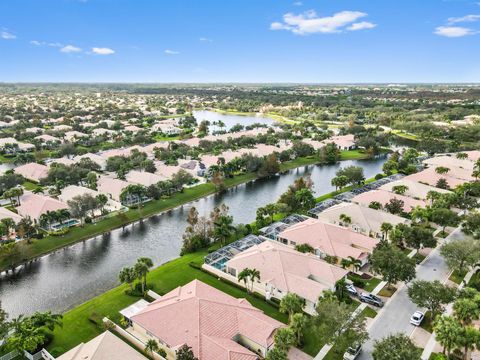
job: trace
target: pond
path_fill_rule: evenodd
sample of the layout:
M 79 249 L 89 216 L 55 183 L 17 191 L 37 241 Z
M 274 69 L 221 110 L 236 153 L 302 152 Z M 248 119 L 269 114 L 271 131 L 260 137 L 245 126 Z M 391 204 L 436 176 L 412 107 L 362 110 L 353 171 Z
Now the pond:
M 212 132 L 217 131 L 223 130 L 228 131 L 235 125 L 240 124 L 244 126 L 249 126 L 258 123 L 266 125 L 273 125 L 277 123 L 274 119 L 268 117 L 251 115 L 230 115 L 225 113 L 221 113 L 213 111 L 202 110 L 200 111 L 193 111 L 193 115 L 196 119 L 199 124 L 202 120 L 206 120 L 210 122 L 209 130 Z M 219 126 L 219 121 L 223 122 L 226 125 L 223 128 Z

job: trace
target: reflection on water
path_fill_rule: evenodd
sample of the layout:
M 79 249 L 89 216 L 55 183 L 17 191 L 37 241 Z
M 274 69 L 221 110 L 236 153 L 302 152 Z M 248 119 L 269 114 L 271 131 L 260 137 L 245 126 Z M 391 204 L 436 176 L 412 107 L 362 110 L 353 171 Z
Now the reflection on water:
M 235 187 L 222 194 L 217 194 L 201 199 L 127 227 L 123 230 L 118 229 L 111 232 L 60 250 L 26 265 L 14 274 L 5 275 L 0 282 L 0 299 L 4 308 L 13 316 L 23 313 L 48 310 L 63 311 L 109 289 L 118 284 L 118 274 L 122 267 L 132 265 L 140 255 L 151 257 L 155 265 L 159 265 L 178 256 L 181 247 L 182 235 L 186 226 L 185 220 L 191 205 L 195 206 L 201 215 L 208 215 L 215 206 L 225 203 L 230 207 L 230 211 L 237 223 L 248 223 L 254 220 L 257 208 L 277 200 L 280 196 L 297 177 L 309 174 L 314 182 L 314 192 L 318 195 L 334 190 L 329 181 L 341 166 L 358 164 L 364 168 L 365 176 L 370 177 L 380 172 L 384 159 L 363 161 L 348 161 L 328 166 L 310 166 L 292 170 L 285 174 L 271 179 L 259 180 Z
M 193 114 L 199 124 L 202 120 L 206 120 L 210 122 L 209 130 L 213 132 L 221 130 L 229 131 L 234 125 L 239 124 L 245 126 L 249 126 L 254 124 L 259 123 L 267 125 L 272 125 L 276 123 L 276 121 L 270 118 L 261 116 L 243 116 L 223 114 L 218 112 L 202 110 L 203 111 L 193 111 Z M 225 124 L 225 128 L 221 128 L 217 125 L 214 124 L 220 120 Z

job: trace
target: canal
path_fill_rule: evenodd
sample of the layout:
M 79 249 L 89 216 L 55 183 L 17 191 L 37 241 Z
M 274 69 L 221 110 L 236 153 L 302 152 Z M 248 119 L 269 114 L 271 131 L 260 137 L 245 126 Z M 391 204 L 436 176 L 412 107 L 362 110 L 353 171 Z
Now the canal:
M 208 215 L 213 208 L 223 203 L 228 205 L 236 223 L 248 223 L 254 221 L 257 208 L 277 200 L 293 181 L 300 176 L 309 175 L 313 180 L 315 193 L 319 195 L 334 190 L 329 182 L 339 168 L 350 165 L 362 165 L 366 178 L 371 177 L 380 172 L 385 159 L 369 160 L 345 161 L 334 165 L 320 166 L 308 166 L 292 170 L 280 176 L 269 179 L 255 181 L 232 188 L 222 194 L 213 195 L 158 215 L 122 229 L 115 230 L 106 235 L 87 240 L 57 251 L 20 268 L 15 274 L 4 275 L 0 282 L 0 297 L 3 307 L 12 317 L 22 314 L 30 314 L 36 311 L 47 311 L 62 312 L 118 285 L 118 274 L 122 267 L 132 265 L 139 256 L 146 256 L 152 258 L 156 266 L 179 256 L 182 240 L 182 235 L 186 226 L 186 217 L 191 206 L 195 206 L 201 215 Z

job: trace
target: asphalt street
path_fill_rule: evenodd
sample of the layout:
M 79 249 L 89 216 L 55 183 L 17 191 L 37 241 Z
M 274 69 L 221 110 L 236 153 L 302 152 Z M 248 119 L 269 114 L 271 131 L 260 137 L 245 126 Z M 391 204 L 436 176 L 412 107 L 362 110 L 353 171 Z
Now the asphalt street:
M 407 292 L 407 286 L 402 285 L 379 313 L 369 329 L 370 339 L 364 344 L 362 352 L 358 358 L 360 360 L 372 359 L 371 353 L 373 349 L 373 342 L 391 334 L 402 332 L 410 336 L 415 327 L 409 323 L 410 316 L 417 310 L 419 310 L 417 306 L 410 301 Z M 447 278 L 450 272 L 445 262 L 439 253 L 439 245 L 436 249 L 432 250 L 429 257 L 417 267 L 417 279 L 430 281 L 437 280 L 444 282 Z M 443 241 L 449 241 L 462 238 L 464 236 L 458 228 Z

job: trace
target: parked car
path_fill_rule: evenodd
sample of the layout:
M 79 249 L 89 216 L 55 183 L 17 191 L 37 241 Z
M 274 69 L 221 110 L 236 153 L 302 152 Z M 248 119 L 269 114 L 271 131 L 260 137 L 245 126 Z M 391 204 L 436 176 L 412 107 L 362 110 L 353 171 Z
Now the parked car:
M 424 313 L 420 311 L 417 311 L 411 316 L 410 321 L 411 324 L 416 326 L 420 326 L 425 316 L 425 314 Z
M 383 307 L 384 304 L 382 300 L 378 297 L 372 294 L 366 293 L 361 293 L 359 297 L 360 301 L 363 302 L 379 307 Z
M 359 355 L 362 349 L 361 343 L 357 345 L 354 345 L 350 346 L 344 354 L 343 357 L 344 360 L 355 360 Z
M 346 286 L 346 290 L 349 291 L 347 292 L 353 296 L 357 296 L 358 295 L 358 291 L 357 290 L 353 284 L 347 284 Z

